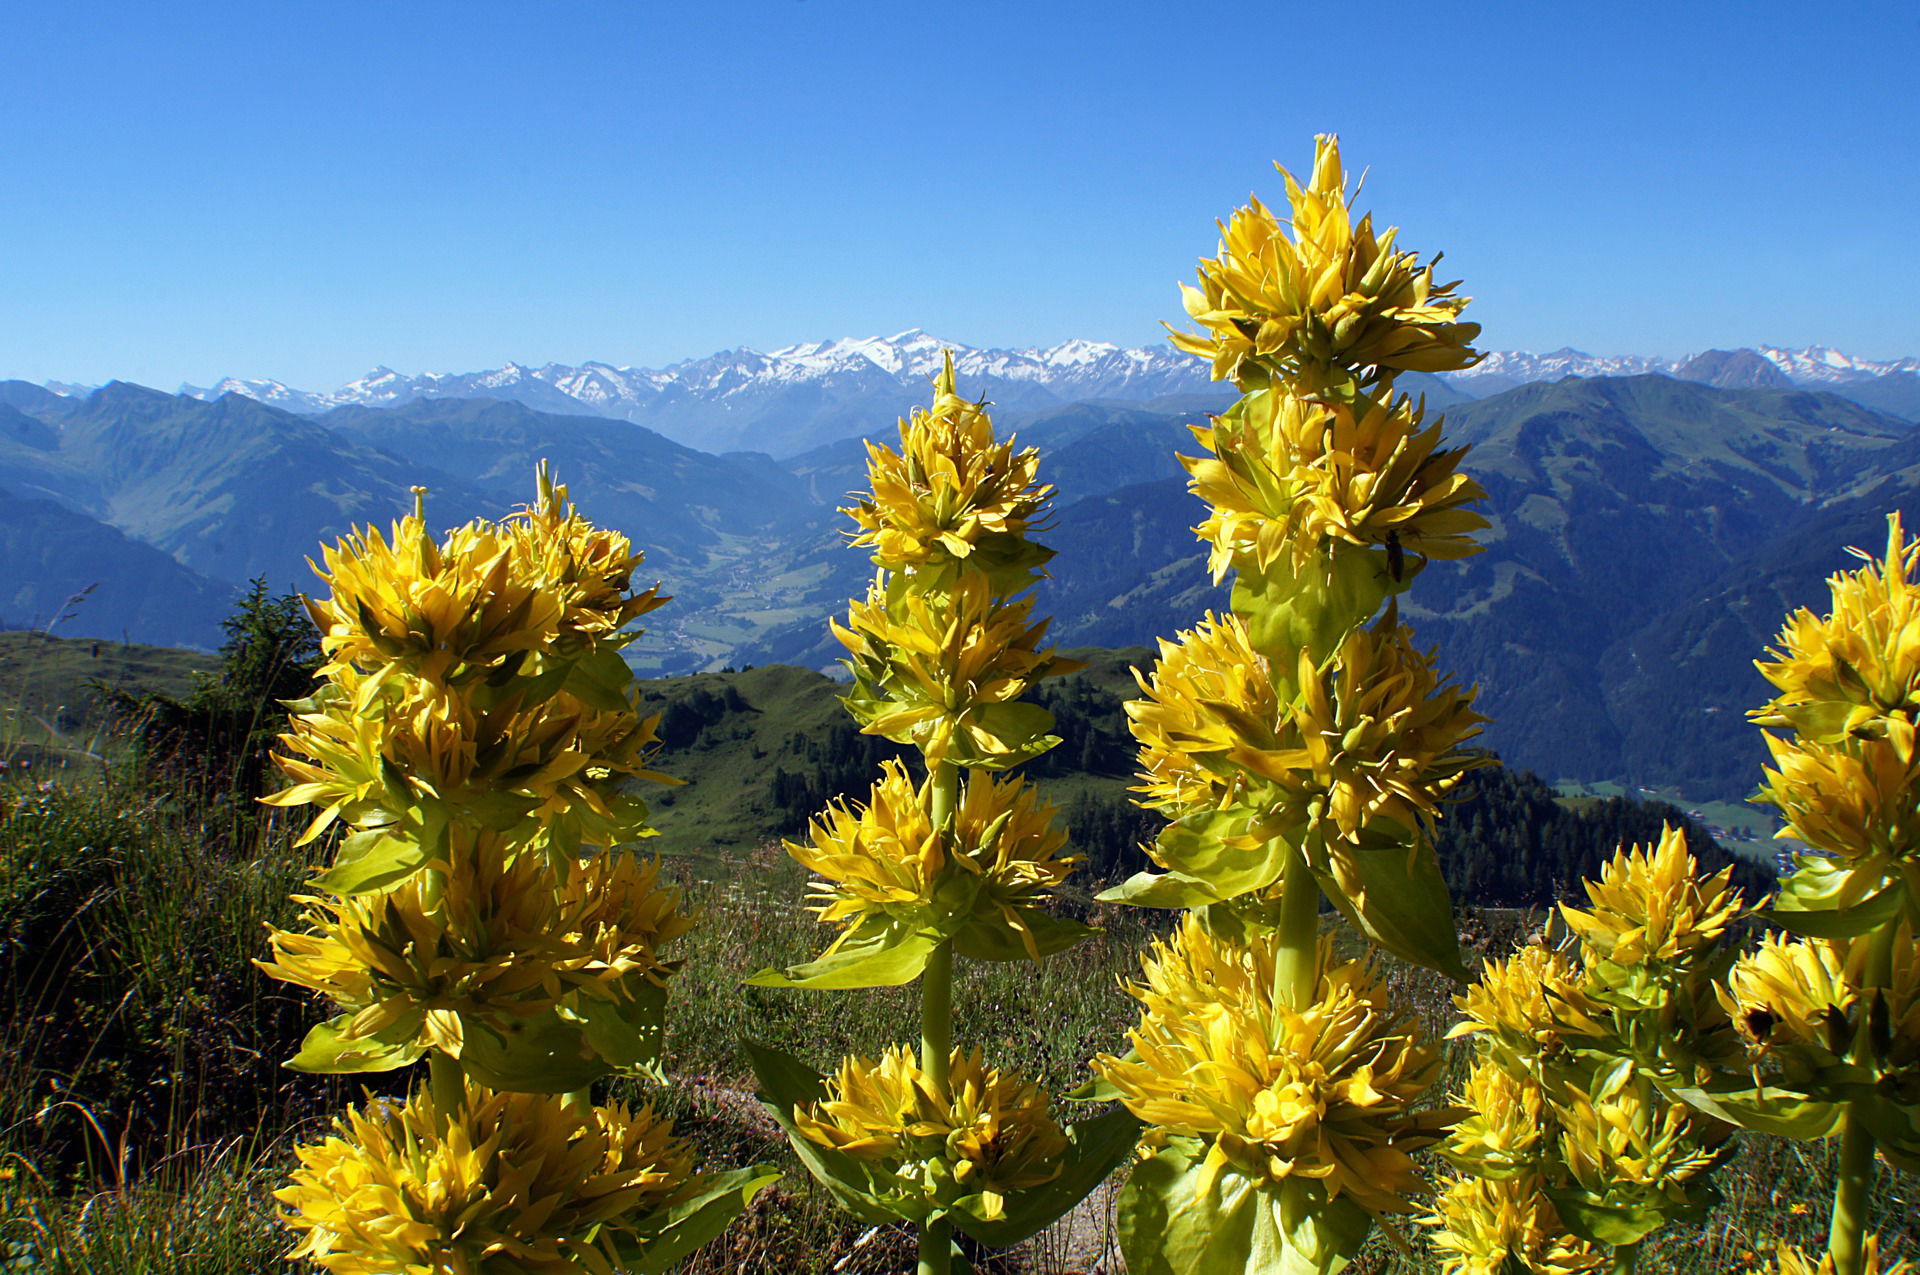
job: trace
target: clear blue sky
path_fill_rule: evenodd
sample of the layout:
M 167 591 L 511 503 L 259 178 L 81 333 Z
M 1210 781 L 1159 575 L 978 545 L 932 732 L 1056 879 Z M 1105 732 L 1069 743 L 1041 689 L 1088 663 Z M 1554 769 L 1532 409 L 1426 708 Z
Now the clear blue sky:
M 234 373 L 329 389 L 381 362 L 410 372 L 594 359 L 653 366 L 719 349 L 920 328 L 973 345 L 1029 345 L 1080 336 L 1139 345 L 1180 315 L 1176 286 L 1216 244 L 1213 222 L 1254 193 L 1279 198 L 1273 159 L 1305 169 L 1315 131 L 1338 131 L 1350 164 L 1372 168 L 1364 202 L 1467 284 L 1487 348 L 1678 354 L 1711 346 L 1826 343 L 1875 358 L 1920 353 L 1920 4 L 1201 4 L 675 0 L 673 4 L 250 0 L 169 4 L 12 0 L 0 21 L 0 378 L 141 381 L 166 388 Z

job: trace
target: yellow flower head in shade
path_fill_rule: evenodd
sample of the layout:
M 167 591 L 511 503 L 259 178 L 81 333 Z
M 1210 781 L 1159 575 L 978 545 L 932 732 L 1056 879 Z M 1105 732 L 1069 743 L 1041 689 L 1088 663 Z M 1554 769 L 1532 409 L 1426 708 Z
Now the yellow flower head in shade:
M 899 1179 L 901 1201 L 918 1212 L 955 1206 L 984 1221 L 1004 1216 L 1004 1196 L 1057 1178 L 1068 1138 L 1048 1113 L 1048 1098 L 1037 1086 L 1013 1074 L 985 1068 L 979 1052 L 952 1051 L 947 1083 L 943 1087 L 922 1071 L 910 1047 L 896 1046 L 875 1059 L 849 1057 L 826 1083 L 827 1098 L 795 1109 L 795 1125 L 808 1140 L 865 1161 L 884 1165 Z
M 890 572 L 961 563 L 986 571 L 1023 573 L 1042 564 L 1050 554 L 1024 539 L 1041 521 L 1053 488 L 1036 482 L 1040 454 L 1033 447 L 1016 451 L 1012 441 L 997 441 L 984 406 L 957 395 L 950 352 L 934 381 L 936 396 L 931 411 L 917 409 L 900 424 L 901 451 L 868 443 L 870 495 L 845 511 L 861 529 L 850 540 L 855 547 L 872 547 L 874 563 Z M 1014 573 L 1003 580 L 1016 593 L 1032 577 Z
M 295 1148 L 301 1165 L 275 1197 L 289 1208 L 283 1219 L 302 1236 L 289 1258 L 312 1260 L 335 1275 L 568 1275 L 579 1270 L 608 1271 L 624 1265 L 619 1243 L 634 1236 L 634 1227 L 690 1191 L 692 1148 L 650 1109 L 574 1107 L 557 1097 L 488 1091 L 471 1085 L 460 1108 L 441 1113 L 425 1089 L 403 1104 L 376 1099 L 334 1124 L 334 1137 Z
M 1211 458 L 1180 458 L 1190 473 L 1190 489 L 1213 508 L 1195 533 L 1211 545 L 1209 564 L 1216 583 L 1234 569 L 1265 571 L 1284 559 L 1294 571 L 1303 570 L 1331 546 L 1390 547 L 1396 552 L 1438 559 L 1459 559 L 1480 551 L 1471 534 L 1488 524 L 1467 506 L 1486 497 L 1480 485 L 1457 469 L 1465 449 L 1439 450 L 1441 422 L 1422 429 L 1420 410 L 1404 397 L 1389 405 L 1364 396 L 1352 403 L 1325 404 L 1258 390 L 1194 433 Z M 1393 563 L 1384 561 L 1373 569 L 1392 573 Z
M 1046 733 L 1053 721 L 1043 708 L 1015 702 L 1042 678 L 1071 672 L 1082 666 L 1039 647 L 1050 621 L 1031 622 L 1032 598 L 998 599 L 983 576 L 962 573 L 941 590 L 915 591 L 902 576 L 875 582 L 865 599 L 852 603 L 847 626 L 833 625 L 834 636 L 849 650 L 854 687 L 843 701 L 864 730 L 920 749 L 929 767 L 945 762 L 1002 770 L 1044 751 L 1058 739 Z
M 1830 744 L 1804 738 L 1794 740 L 1764 735 L 1774 765 L 1764 770 L 1764 784 L 1753 800 L 1779 809 L 1785 824 L 1778 836 L 1795 838 L 1854 867 L 1861 889 L 1877 889 L 1882 875 L 1901 870 L 1920 888 L 1920 758 L 1903 754 L 1892 739 L 1859 739 Z
M 1570 1236 L 1550 1202 L 1541 1192 L 1538 1176 L 1526 1175 L 1504 1178 L 1452 1177 L 1436 1195 L 1434 1215 L 1421 1220 L 1435 1228 L 1430 1241 L 1440 1252 L 1443 1275 L 1506 1275 L 1517 1268 L 1538 1275 L 1576 1275 L 1608 1269 L 1610 1263 L 1605 1250 Z
M 1835 1261 L 1831 1254 L 1818 1257 L 1811 1257 L 1782 1242 L 1777 1253 L 1778 1271 L 1769 1275 L 1836 1275 Z M 1877 1236 L 1868 1236 L 1865 1241 L 1864 1264 L 1861 1269 L 1861 1275 L 1920 1275 L 1920 1266 L 1905 1260 L 1895 1260 L 1891 1265 L 1883 1266 L 1881 1262 Z
M 515 513 L 505 523 L 517 576 L 533 581 L 559 604 L 559 617 L 552 646 L 562 656 L 573 656 L 618 637 L 615 646 L 627 645 L 639 632 L 621 633 L 632 621 L 668 602 L 656 585 L 638 593 L 632 590 L 632 575 L 645 558 L 622 533 L 595 527 L 575 511 L 565 485 L 555 483 L 543 461 L 537 476 L 539 494 L 536 503 Z
M 1211 361 L 1214 379 L 1239 381 L 1243 389 L 1261 388 L 1275 380 L 1302 383 L 1315 390 L 1353 380 L 1366 384 L 1403 371 L 1441 372 L 1470 366 L 1478 357 L 1470 346 L 1480 327 L 1457 319 L 1469 299 L 1452 295 L 1457 283 L 1435 283 L 1432 265 L 1420 267 L 1414 254 L 1394 250 L 1395 228 L 1376 237 L 1369 214 L 1356 223 L 1335 137 L 1319 136 L 1311 179 L 1304 187 L 1282 167 L 1291 208 L 1291 231 L 1257 200 L 1235 213 L 1223 230 L 1218 256 L 1199 265 L 1200 289 L 1184 288 L 1186 310 L 1204 332 L 1171 334 L 1176 348 Z
M 1555 1105 L 1560 1128 L 1560 1157 L 1576 1185 L 1594 1196 L 1627 1207 L 1649 1207 L 1666 1214 L 1692 1206 L 1708 1172 L 1727 1158 L 1734 1148 L 1729 1142 L 1733 1127 L 1667 1099 L 1644 1072 L 1635 1071 L 1591 1096 L 1577 1086 L 1567 1085 Z
M 1409 831 L 1431 827 L 1439 798 L 1470 763 L 1459 747 L 1484 720 L 1470 710 L 1473 693 L 1441 681 L 1429 656 L 1416 652 L 1401 626 L 1357 630 L 1348 637 L 1333 665 L 1323 672 L 1304 651 L 1296 666 L 1277 670 L 1255 646 L 1239 617 L 1208 615 L 1196 628 L 1160 642 L 1160 658 L 1149 678 L 1137 677 L 1147 698 L 1126 704 L 1140 752 L 1143 804 L 1177 817 L 1198 810 L 1235 805 L 1259 806 L 1281 827 L 1311 822 L 1328 826 L 1328 841 L 1353 840 L 1370 821 L 1389 820 Z M 1278 675 L 1283 671 L 1298 681 L 1286 686 Z
M 594 708 L 564 691 L 530 703 L 511 691 L 478 708 L 473 697 L 445 692 L 415 678 L 371 678 L 344 666 L 291 718 L 278 761 L 293 785 L 264 799 L 269 805 L 322 807 L 300 839 L 309 842 L 337 820 L 356 828 L 404 826 L 417 836 L 424 824 L 457 818 L 505 829 L 517 827 L 523 838 L 559 822 L 574 831 L 570 840 L 605 845 L 644 836 L 645 805 L 621 790 L 627 778 L 677 782 L 645 766 L 657 742 L 657 717 Z
M 1454 1001 L 1466 1018 L 1449 1032 L 1449 1039 L 1475 1034 L 1480 1048 L 1492 1058 L 1515 1070 L 1532 1071 L 1539 1060 L 1556 1058 L 1578 1038 L 1605 1032 L 1595 1016 L 1605 1012 L 1582 991 L 1580 972 L 1565 952 L 1529 943 L 1504 960 L 1489 961 L 1483 968 L 1479 979 Z
M 1731 866 L 1702 881 L 1681 829 L 1665 825 L 1655 846 L 1622 847 L 1601 870 L 1600 881 L 1584 883 L 1593 910 L 1583 911 L 1562 903 L 1560 914 L 1582 943 L 1590 965 L 1603 966 L 1602 979 L 1609 984 L 1626 980 L 1628 968 L 1642 969 L 1655 978 L 1681 979 L 1700 969 L 1711 958 L 1742 906 L 1741 892 L 1731 886 Z
M 620 853 L 574 863 L 556 885 L 551 871 L 533 854 L 509 858 L 493 834 L 455 831 L 441 882 L 417 873 L 389 892 L 333 899 L 302 895 L 308 932 L 269 931 L 273 960 L 260 963 L 267 974 L 324 995 L 349 1016 L 342 1035 L 412 1048 L 434 1047 L 459 1057 L 468 1022 L 506 1030 L 516 1021 L 546 1013 L 571 994 L 631 1001 L 643 982 L 659 984 L 675 967 L 658 955 L 659 947 L 686 932 L 691 922 L 677 910 L 677 895 L 657 888 L 656 869 Z
M 1844 939 L 1791 939 L 1772 933 L 1730 968 L 1719 996 L 1757 1062 L 1797 1090 L 1818 1083 L 1820 1074 L 1852 1055 L 1912 1097 L 1920 1097 L 1920 950 L 1911 924 L 1903 919 L 1892 932 L 1892 962 L 1884 980 L 1873 975 L 1873 936 Z
M 1828 579 L 1834 610 L 1824 619 L 1803 608 L 1791 616 L 1758 669 L 1781 694 L 1750 715 L 1763 726 L 1790 726 L 1803 737 L 1829 744 L 1851 738 L 1886 739 L 1903 761 L 1913 761 L 1916 720 L 1920 718 L 1920 581 L 1912 578 L 1920 561 L 1920 541 L 1905 541 L 1899 515 L 1891 515 L 1885 560 L 1852 550 L 1868 564 L 1853 573 L 1841 572 Z
M 1538 1170 L 1545 1158 L 1544 1143 L 1551 1114 L 1539 1083 L 1498 1063 L 1482 1059 L 1473 1066 L 1456 1104 L 1467 1113 L 1449 1132 L 1443 1152 L 1449 1161 L 1486 1176 L 1510 1177 L 1519 1172 Z
M 808 842 L 786 842 L 790 855 L 815 875 L 811 888 L 820 920 L 849 927 L 873 911 L 946 930 L 969 921 L 1013 930 L 1036 960 L 1040 959 L 1027 916 L 1041 897 L 1062 883 L 1080 858 L 1058 856 L 1068 839 L 1054 821 L 1055 810 L 1026 781 L 975 774 L 963 785 L 951 836 L 934 830 L 926 784 L 915 787 L 901 763 L 888 760 L 865 805 L 836 800 L 810 825 Z
M 1240 948 L 1213 936 L 1189 912 L 1170 942 L 1157 942 L 1143 960 L 1145 982 L 1127 988 L 1142 1005 L 1140 1024 L 1129 1033 L 1135 1057 L 1099 1056 L 1093 1065 L 1133 1113 L 1151 1126 L 1144 1143 L 1151 1148 L 1178 1134 L 1209 1141 L 1208 1163 L 1216 1173 L 1226 1168 L 1269 1186 L 1300 1178 L 1321 1185 L 1331 1197 L 1346 1193 L 1370 1212 L 1408 1212 L 1414 1207 L 1403 1198 L 1421 1187 L 1411 1152 L 1436 1141 L 1454 1113 L 1414 1106 L 1439 1076 L 1440 1054 L 1415 1042 L 1410 1024 L 1391 1015 L 1385 990 L 1360 963 L 1335 964 L 1323 942 L 1314 1001 L 1306 1006 L 1274 1003 L 1275 944 L 1269 935 Z

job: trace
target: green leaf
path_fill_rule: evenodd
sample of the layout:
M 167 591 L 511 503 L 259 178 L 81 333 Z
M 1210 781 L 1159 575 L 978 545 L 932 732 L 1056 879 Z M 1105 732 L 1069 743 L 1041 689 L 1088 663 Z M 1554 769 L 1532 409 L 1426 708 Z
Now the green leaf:
M 565 690 L 594 709 L 611 712 L 631 712 L 633 708 L 628 692 L 633 680 L 631 669 L 616 650 L 601 649 L 584 656 L 574 662 L 566 677 Z
M 354 1015 L 341 1014 L 310 1029 L 295 1057 L 284 1064 L 289 1069 L 308 1073 L 343 1074 L 390 1071 L 409 1065 L 418 1060 L 425 1051 L 422 1047 L 410 1045 L 387 1045 L 367 1037 L 348 1037 L 344 1032 Z
M 1373 848 L 1343 848 L 1339 852 L 1361 884 L 1361 898 L 1349 898 L 1331 870 L 1314 869 L 1314 875 L 1332 902 L 1369 940 L 1405 961 L 1430 968 L 1463 983 L 1469 979 L 1459 951 L 1456 924 L 1449 893 L 1432 846 L 1422 838 L 1410 855 L 1408 845 Z
M 970 959 L 1006 962 L 1034 959 L 1021 936 L 1005 918 L 996 915 L 975 915 L 953 935 L 955 952 Z M 1037 907 L 1017 908 L 1022 923 L 1027 926 L 1039 955 L 1043 957 L 1065 950 L 1099 930 L 1074 920 L 1054 916 Z
M 630 1001 L 579 997 L 569 1009 L 581 1024 L 588 1044 L 602 1060 L 617 1071 L 632 1072 L 657 1061 L 663 1042 L 667 989 L 637 974 L 626 980 L 632 995 Z
M 1553 1204 L 1562 1221 L 1573 1234 L 1590 1242 L 1620 1247 L 1634 1244 L 1666 1223 L 1665 1211 L 1649 1204 L 1634 1205 L 1611 1203 L 1584 1189 L 1546 1186 L 1542 1191 Z
M 640 1246 L 622 1245 L 622 1258 L 634 1275 L 664 1275 L 689 1254 L 714 1238 L 765 1189 L 780 1178 L 779 1170 L 766 1166 L 755 1166 L 706 1177 L 698 1193 L 665 1209 L 658 1216 L 658 1225 L 648 1225 Z
M 792 1147 L 807 1169 L 845 1208 L 868 1222 L 885 1224 L 900 1220 L 919 1221 L 920 1215 L 907 1216 L 895 1208 L 886 1188 L 895 1185 L 891 1174 L 879 1172 L 862 1161 L 812 1141 L 799 1132 L 792 1115 L 796 1107 L 824 1099 L 826 1090 L 822 1078 L 794 1056 L 750 1040 L 742 1043 L 762 1090 L 761 1100 L 785 1131 Z
M 993 1221 L 979 1220 L 957 1210 L 952 1216 L 956 1226 L 978 1241 L 999 1248 L 1019 1243 L 1058 1219 L 1085 1198 L 1125 1160 L 1136 1144 L 1141 1123 L 1123 1108 L 1067 1127 L 1069 1147 L 1062 1155 L 1062 1172 L 1054 1181 L 1006 1196 L 1003 1216 Z
M 1163 827 L 1155 842 L 1156 858 L 1169 869 L 1162 874 L 1141 873 L 1098 896 L 1101 901 L 1170 908 L 1191 908 L 1218 902 L 1267 887 L 1280 878 L 1290 850 L 1285 840 L 1271 835 L 1262 824 L 1260 811 L 1237 806 L 1186 815 Z
M 1328 1201 L 1324 1191 L 1294 1178 L 1276 1187 L 1254 1182 L 1229 1164 L 1210 1172 L 1206 1159 L 1209 1144 L 1194 1138 L 1171 1138 L 1157 1154 L 1138 1164 L 1116 1203 L 1121 1246 L 1130 1275 L 1190 1275 L 1194 1272 L 1242 1270 L 1270 1275 L 1332 1275 L 1345 1267 L 1364 1241 L 1372 1219 L 1347 1196 Z
M 314 879 L 313 884 L 334 894 L 346 896 L 383 891 L 401 882 L 426 865 L 431 860 L 426 846 L 408 837 L 393 835 L 389 829 L 372 829 L 351 835 L 343 841 L 331 867 Z
M 468 1015 L 460 1015 L 462 1031 L 461 1065 L 472 1077 L 495 1089 L 529 1093 L 566 1093 L 586 1087 L 612 1070 L 590 1047 L 581 1024 L 563 1019 L 556 1011 L 536 1017 L 514 1020 L 497 1028 Z
M 1784 879 L 1772 907 L 1756 913 L 1767 922 L 1803 936 L 1832 939 L 1860 936 L 1892 922 L 1906 905 L 1908 893 L 1904 879 L 1883 885 L 1879 876 L 1863 881 L 1859 872 L 1838 861 L 1815 855 L 1795 856 L 1795 870 Z
M 924 971 L 930 955 L 943 938 L 878 913 L 870 913 L 857 922 L 854 928 L 830 954 L 782 972 L 762 970 L 744 981 L 753 986 L 830 990 L 898 986 L 912 981 Z

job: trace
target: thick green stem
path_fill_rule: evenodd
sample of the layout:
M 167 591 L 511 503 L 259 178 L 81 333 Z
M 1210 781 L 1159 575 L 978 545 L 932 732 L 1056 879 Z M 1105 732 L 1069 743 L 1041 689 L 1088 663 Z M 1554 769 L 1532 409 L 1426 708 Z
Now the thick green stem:
M 1838 1177 L 1831 1221 L 1828 1247 L 1836 1275 L 1862 1275 L 1865 1269 L 1864 1252 L 1868 1204 L 1874 1174 L 1874 1139 L 1862 1120 L 1850 1109 L 1843 1119 L 1839 1156 Z
M 921 1069 L 935 1091 L 944 1093 L 948 1084 L 952 1049 L 952 988 L 953 954 L 951 940 L 941 942 L 931 954 L 922 977 L 921 1032 Z M 933 766 L 930 777 L 930 819 L 935 828 L 945 830 L 951 839 L 958 799 L 960 769 L 949 762 Z M 952 1223 L 944 1218 L 926 1224 L 921 1228 L 916 1275 L 947 1275 L 951 1268 Z
M 1610 1270 L 1611 1275 L 1630 1275 L 1636 1268 L 1640 1247 L 1638 1243 L 1628 1245 L 1618 1246 L 1613 1249 Z
M 1318 915 L 1321 893 L 1302 852 L 1292 847 L 1283 875 L 1279 923 L 1275 938 L 1274 1003 L 1300 1008 L 1311 1003 L 1315 996 L 1318 972 Z
M 438 1049 L 428 1051 L 430 1091 L 438 1117 L 439 1129 L 444 1133 L 463 1104 L 465 1095 L 465 1079 L 463 1070 L 458 1060 Z

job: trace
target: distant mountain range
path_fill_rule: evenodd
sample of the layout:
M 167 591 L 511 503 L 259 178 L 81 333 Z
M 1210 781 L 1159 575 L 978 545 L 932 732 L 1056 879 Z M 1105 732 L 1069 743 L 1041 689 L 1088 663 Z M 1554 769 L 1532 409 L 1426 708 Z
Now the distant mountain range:
M 211 401 L 230 392 L 309 416 L 343 406 L 394 407 L 426 398 L 505 399 L 547 412 L 626 419 L 704 451 L 756 450 L 787 458 L 847 436 L 880 432 L 925 397 L 927 378 L 939 369 L 942 350 L 951 350 L 968 391 L 1010 409 L 1039 410 L 1075 402 L 1108 401 L 1169 407 L 1206 406 L 1228 401 L 1227 390 L 1209 379 L 1205 365 L 1164 345 L 1139 350 L 1077 339 L 1046 348 L 985 349 L 939 340 L 917 329 L 886 337 L 807 343 L 765 353 L 743 347 L 653 370 L 602 363 L 532 367 L 515 363 L 483 372 L 404 374 L 382 367 L 332 392 L 301 391 L 276 381 L 229 378 L 209 387 L 181 386 L 180 394 Z M 1568 349 L 1542 354 L 1495 352 L 1470 370 L 1440 378 L 1406 378 L 1405 389 L 1423 391 L 1436 406 L 1567 376 L 1591 377 L 1659 374 L 1726 388 L 1820 388 L 1911 419 L 1920 417 L 1920 357 L 1877 362 L 1818 347 L 1794 350 L 1765 346 L 1757 350 L 1712 350 L 1678 359 L 1594 356 Z M 81 387 L 58 385 L 68 395 Z
M 589 410 L 561 390 L 560 413 L 497 395 L 463 399 L 428 393 L 384 406 L 350 402 L 303 415 L 235 392 L 208 399 L 115 383 L 83 395 L 0 381 L 0 627 L 56 627 L 63 634 L 211 647 L 238 586 L 260 574 L 278 588 L 313 586 L 304 559 L 355 524 L 384 523 L 410 507 L 409 486 L 427 484 L 436 524 L 501 514 L 529 498 L 535 461 L 549 457 L 590 517 L 633 535 L 675 599 L 631 652 L 645 674 L 782 662 L 821 668 L 839 655 L 825 628 L 870 572 L 864 555 L 846 550 L 838 505 L 864 484 L 864 450 L 852 433 L 891 434 L 891 417 L 922 401 L 936 342 L 904 338 L 782 352 L 783 364 L 816 363 L 814 383 L 792 368 L 786 391 L 860 422 L 824 443 L 797 449 L 831 413 L 785 432 L 791 452 L 698 450 L 648 427 Z M 1920 378 L 1911 367 L 1814 352 L 1712 351 L 1665 370 L 1576 377 L 1572 355 L 1490 356 L 1471 376 L 1421 383 L 1489 494 L 1486 552 L 1461 564 L 1431 564 L 1403 608 L 1448 668 L 1481 685 L 1487 742 L 1514 763 L 1556 777 L 1677 785 L 1700 796 L 1736 796 L 1752 787 L 1762 750 L 1743 713 L 1766 693 L 1751 666 L 1792 606 L 1822 604 L 1824 576 L 1850 565 L 1845 546 L 1883 544 L 1885 512 L 1898 508 L 1920 527 L 1920 414 L 1868 403 Z M 1111 391 L 1103 402 L 1060 402 L 1068 356 L 994 360 L 994 351 L 962 351 L 958 362 L 1001 370 L 961 376 L 962 390 L 1001 399 L 996 421 L 1043 450 L 1043 477 L 1060 489 L 1047 542 L 1059 551 L 1038 603 L 1063 645 L 1148 645 L 1223 603 L 1189 529 L 1201 516 L 1174 455 L 1195 450 L 1186 427 L 1221 399 L 1188 369 L 1134 360 L 1131 384 L 1146 402 L 1119 402 L 1124 351 L 1084 348 L 1085 384 Z M 825 371 L 858 357 L 874 370 L 865 392 Z M 1495 390 L 1491 377 L 1537 378 Z

